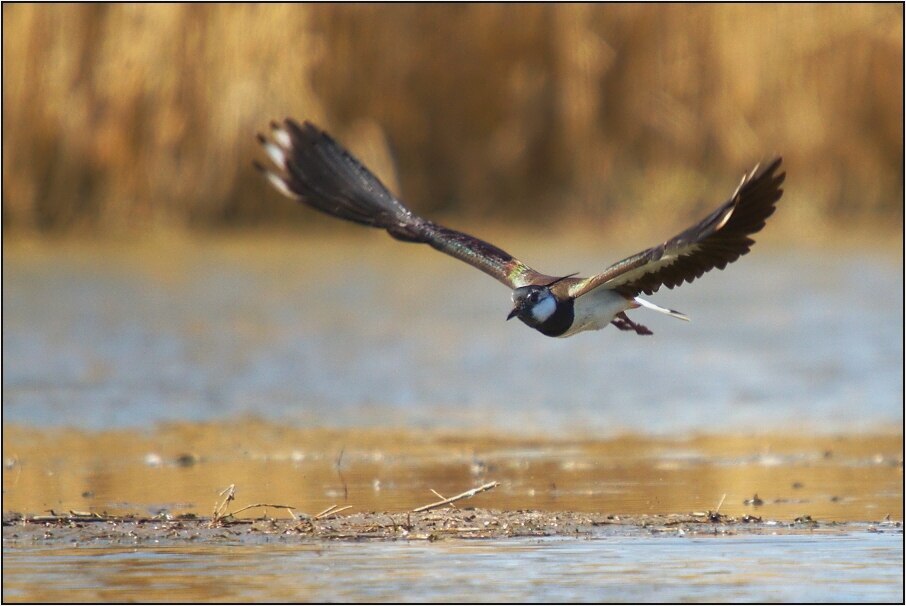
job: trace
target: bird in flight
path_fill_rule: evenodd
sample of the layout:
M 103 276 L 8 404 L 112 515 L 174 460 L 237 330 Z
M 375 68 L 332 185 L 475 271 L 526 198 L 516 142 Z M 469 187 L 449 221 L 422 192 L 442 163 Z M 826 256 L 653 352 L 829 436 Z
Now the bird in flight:
M 480 270 L 511 288 L 514 306 L 506 320 L 514 318 L 550 337 L 567 337 L 588 330 L 600 330 L 612 324 L 621 330 L 648 336 L 652 331 L 626 316 L 628 310 L 643 307 L 688 321 L 686 316 L 674 310 L 662 308 L 639 296 L 652 294 L 662 286 L 672 288 L 694 280 L 714 268 L 722 269 L 748 252 L 754 242 L 749 236 L 761 230 L 781 196 L 785 172 L 777 173 L 783 159 L 779 157 L 745 175 L 731 198 L 700 222 L 667 241 L 629 257 L 588 278 L 545 275 L 533 269 L 496 246 L 475 237 L 445 227 L 418 216 L 393 195 L 366 167 L 324 131 L 307 121 L 301 125 L 288 118 L 281 124 L 272 121 L 269 138 L 259 134 L 258 139 L 277 171 L 255 163 L 272 185 L 284 195 L 340 219 L 386 230 L 394 238 L 406 242 L 425 243 Z

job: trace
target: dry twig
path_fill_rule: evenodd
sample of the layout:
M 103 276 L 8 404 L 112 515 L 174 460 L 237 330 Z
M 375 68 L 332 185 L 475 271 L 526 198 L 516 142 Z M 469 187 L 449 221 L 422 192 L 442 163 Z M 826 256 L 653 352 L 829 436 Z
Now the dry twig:
M 233 516 L 239 513 L 248 509 L 259 507 L 272 507 L 278 509 L 287 509 L 294 520 L 296 517 L 292 511 L 295 507 L 286 505 L 268 504 L 260 503 L 243 507 L 234 512 L 229 513 L 228 515 Z
M 231 501 L 235 500 L 235 484 L 232 484 L 219 494 L 226 497 L 221 504 L 215 504 L 214 514 L 210 523 L 212 527 L 217 525 L 225 518 L 229 516 L 234 516 L 241 512 L 252 508 L 261 507 L 271 507 L 277 509 L 286 509 L 294 520 L 297 519 L 292 510 L 295 509 L 293 506 L 261 503 L 245 506 L 234 512 L 226 512 L 226 507 Z
M 312 518 L 315 519 L 321 519 L 328 515 L 334 515 L 342 511 L 352 508 L 351 505 L 338 508 L 337 509 L 337 505 L 332 505 L 332 506 L 323 511 Z
M 722 505 L 727 495 L 726 493 L 725 493 L 719 503 L 715 511 L 715 513 L 718 513 L 720 508 Z
M 225 515 L 224 510 L 229 503 L 235 499 L 235 484 L 231 484 L 229 487 L 220 492 L 220 496 L 225 496 L 223 502 L 219 504 L 215 502 L 215 506 L 212 519 L 210 523 L 212 527 L 219 523 Z
M 469 490 L 448 499 L 426 505 L 412 510 L 417 513 L 425 511 L 461 500 L 470 498 L 480 493 L 494 488 L 500 485 L 498 482 L 494 481 Z

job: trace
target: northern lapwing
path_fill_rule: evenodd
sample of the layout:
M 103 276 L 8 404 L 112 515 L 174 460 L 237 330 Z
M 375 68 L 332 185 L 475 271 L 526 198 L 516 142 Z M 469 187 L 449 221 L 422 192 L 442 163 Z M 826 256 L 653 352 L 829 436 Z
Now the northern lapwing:
M 270 139 L 259 134 L 258 139 L 278 172 L 254 163 L 283 195 L 340 219 L 386 230 L 393 238 L 406 242 L 425 243 L 480 270 L 511 288 L 514 306 L 507 319 L 516 318 L 547 336 L 566 337 L 588 330 L 599 330 L 613 323 L 618 329 L 648 336 L 652 331 L 628 318 L 625 311 L 643 307 L 688 321 L 684 314 L 655 305 L 639 296 L 643 293 L 651 295 L 662 286 L 672 288 L 694 280 L 714 268 L 722 269 L 748 252 L 754 242 L 749 236 L 760 231 L 781 197 L 785 172 L 777 173 L 783 159 L 779 157 L 745 175 L 730 199 L 700 222 L 675 237 L 612 265 L 604 272 L 588 278 L 550 276 L 538 272 L 490 243 L 419 217 L 394 196 L 365 166 L 324 131 L 307 121 L 301 125 L 288 118 L 281 124 L 272 121 Z

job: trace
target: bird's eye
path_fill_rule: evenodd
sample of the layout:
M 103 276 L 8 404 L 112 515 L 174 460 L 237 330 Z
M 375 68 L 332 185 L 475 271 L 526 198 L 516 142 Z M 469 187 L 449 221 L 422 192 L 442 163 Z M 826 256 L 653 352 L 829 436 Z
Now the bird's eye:
M 529 293 L 528 298 L 530 302 L 534 303 L 538 301 L 539 299 L 539 292 L 537 291 L 533 291 Z

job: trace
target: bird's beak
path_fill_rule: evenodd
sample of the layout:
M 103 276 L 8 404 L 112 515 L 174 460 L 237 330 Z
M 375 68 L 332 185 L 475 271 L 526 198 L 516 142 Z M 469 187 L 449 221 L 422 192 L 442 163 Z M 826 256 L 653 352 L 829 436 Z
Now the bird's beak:
M 519 310 L 519 306 L 513 308 L 509 314 L 506 319 L 508 321 L 515 317 L 516 317 L 517 314 Z

